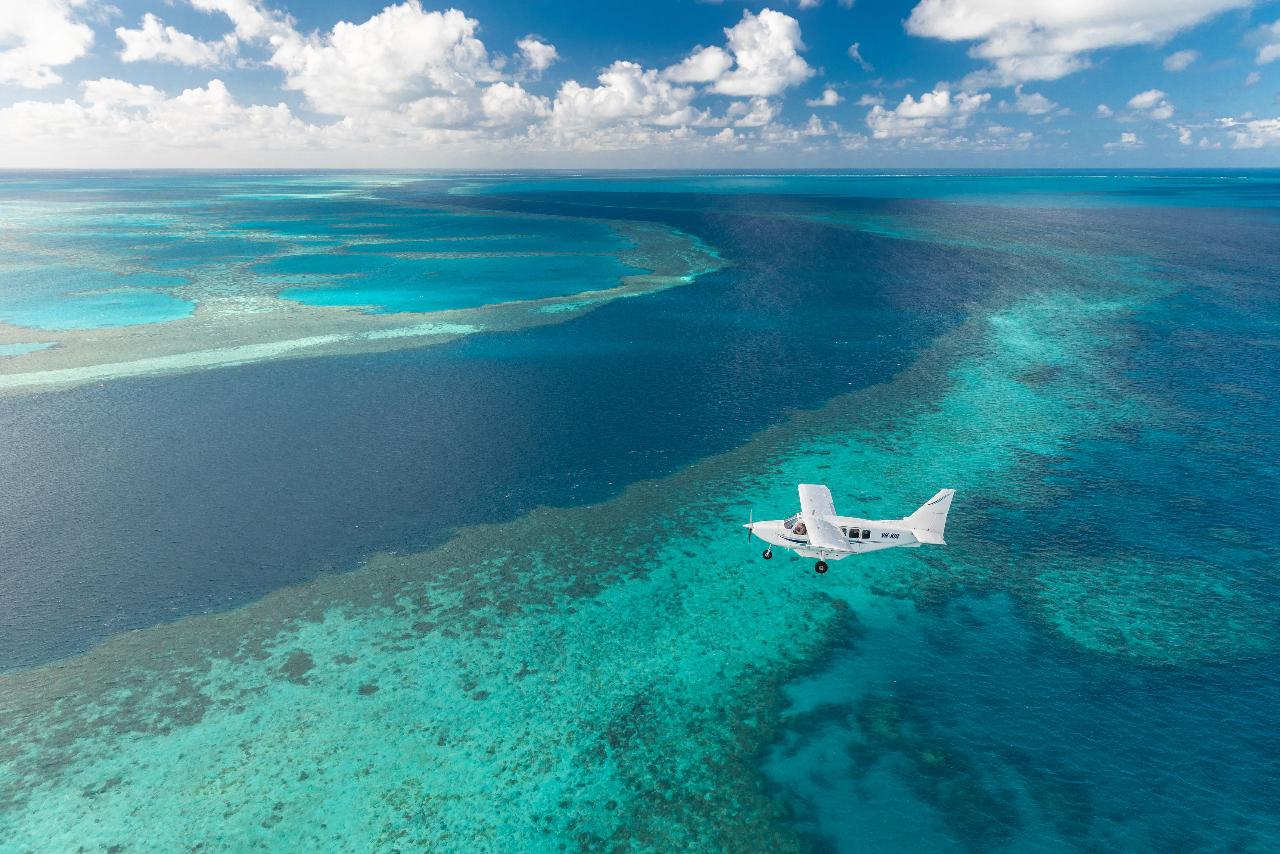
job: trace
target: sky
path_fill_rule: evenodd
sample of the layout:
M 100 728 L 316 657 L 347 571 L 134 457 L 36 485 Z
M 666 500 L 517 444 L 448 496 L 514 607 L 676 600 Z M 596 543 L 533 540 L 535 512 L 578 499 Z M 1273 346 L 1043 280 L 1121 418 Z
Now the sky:
M 371 168 L 636 168 L 1151 167 L 1280 166 L 1280 3 L 1237 0 L 775 0 L 769 4 L 683 0 L 461 0 L 456 6 L 416 0 L 0 0 L 0 168 L 294 167 Z

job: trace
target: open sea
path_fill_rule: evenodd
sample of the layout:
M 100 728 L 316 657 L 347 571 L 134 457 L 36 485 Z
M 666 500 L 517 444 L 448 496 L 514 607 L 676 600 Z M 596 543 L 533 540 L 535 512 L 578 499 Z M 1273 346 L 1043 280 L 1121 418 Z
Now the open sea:
M 410 851 L 1280 852 L 1280 170 L 1091 172 L 735 173 L 0 173 L 0 852 Z M 942 487 L 956 488 L 945 547 L 888 550 L 833 563 L 825 576 L 789 553 L 765 563 L 742 523 L 792 515 L 798 482 L 827 483 L 842 514 L 903 517 Z

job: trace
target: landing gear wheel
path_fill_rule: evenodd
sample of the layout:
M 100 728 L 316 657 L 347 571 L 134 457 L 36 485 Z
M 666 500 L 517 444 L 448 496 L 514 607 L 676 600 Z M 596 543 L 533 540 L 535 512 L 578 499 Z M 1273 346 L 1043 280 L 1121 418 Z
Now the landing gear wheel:
M 768 560 L 772 558 L 773 554 L 771 549 L 765 549 L 762 555 L 763 559 Z
M 828 570 L 828 564 L 824 561 L 818 561 L 815 565 L 815 571 L 819 574 L 825 574 Z

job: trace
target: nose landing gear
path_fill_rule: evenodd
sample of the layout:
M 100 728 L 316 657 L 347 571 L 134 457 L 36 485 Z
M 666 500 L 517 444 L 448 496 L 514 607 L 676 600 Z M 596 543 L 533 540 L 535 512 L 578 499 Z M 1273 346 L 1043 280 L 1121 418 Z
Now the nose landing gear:
M 773 554 L 771 549 L 765 549 L 762 554 L 763 559 L 768 560 L 772 558 Z
M 815 571 L 819 574 L 825 574 L 828 570 L 828 564 L 824 561 L 818 560 L 815 565 Z

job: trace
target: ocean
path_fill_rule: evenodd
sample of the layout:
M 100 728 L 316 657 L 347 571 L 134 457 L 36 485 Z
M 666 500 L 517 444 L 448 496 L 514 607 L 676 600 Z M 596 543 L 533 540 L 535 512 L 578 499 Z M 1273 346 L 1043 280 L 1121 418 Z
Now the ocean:
M 0 786 L 0 850 L 393 850 L 1276 851 L 1280 842 L 1280 289 L 1280 170 L 1092 172 L 735 173 L 0 173 Z M 842 514 L 904 516 L 943 486 L 957 489 L 945 546 L 876 552 L 814 574 L 811 561 L 780 553 L 766 564 L 742 523 L 795 513 L 797 482 L 827 483 Z

